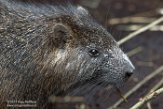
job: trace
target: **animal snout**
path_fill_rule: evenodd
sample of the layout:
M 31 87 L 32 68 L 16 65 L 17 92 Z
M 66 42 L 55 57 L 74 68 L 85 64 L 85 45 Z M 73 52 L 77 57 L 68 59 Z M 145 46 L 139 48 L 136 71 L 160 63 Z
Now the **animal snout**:
M 128 55 L 124 55 L 125 63 L 125 77 L 128 78 L 132 75 L 135 69 L 134 65 L 132 63 L 128 57 L 126 56 Z
M 130 62 L 126 64 L 125 75 L 126 78 L 129 78 L 133 73 L 135 69 L 135 68 L 131 62 Z

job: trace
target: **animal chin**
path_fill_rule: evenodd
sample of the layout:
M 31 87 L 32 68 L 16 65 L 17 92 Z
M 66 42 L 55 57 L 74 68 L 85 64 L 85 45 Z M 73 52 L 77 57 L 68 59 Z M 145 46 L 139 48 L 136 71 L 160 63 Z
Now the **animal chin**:
M 115 87 L 119 89 L 123 87 L 125 83 L 126 82 L 122 81 L 117 83 L 116 82 Z

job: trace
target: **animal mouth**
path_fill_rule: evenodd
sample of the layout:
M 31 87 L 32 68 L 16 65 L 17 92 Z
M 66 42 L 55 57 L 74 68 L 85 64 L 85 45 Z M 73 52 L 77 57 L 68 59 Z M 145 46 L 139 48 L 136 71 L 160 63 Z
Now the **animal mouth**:
M 77 94 L 81 95 L 79 94 L 84 95 L 90 93 L 91 95 L 91 92 L 95 91 L 93 90 L 99 91 L 97 90 L 101 90 L 101 88 L 105 88 L 109 86 L 110 84 L 106 82 L 100 81 L 96 80 L 98 81 L 94 81 L 94 79 L 87 79 L 89 80 L 81 81 L 77 82 L 72 85 L 68 90 L 68 95 L 79 95 Z M 77 91 L 77 89 L 79 93 L 74 92 Z

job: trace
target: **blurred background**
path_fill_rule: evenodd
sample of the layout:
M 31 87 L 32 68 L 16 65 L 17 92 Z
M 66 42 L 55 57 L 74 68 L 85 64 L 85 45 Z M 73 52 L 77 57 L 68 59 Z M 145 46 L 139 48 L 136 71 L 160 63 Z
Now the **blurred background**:
M 107 28 L 107 29 L 114 37 L 118 41 L 120 40 L 129 34 L 151 23 L 156 20 L 163 15 L 163 0 L 57 0 L 37 0 L 34 2 L 40 2 L 44 3 L 47 2 L 60 4 L 61 3 L 65 4 L 70 3 L 74 4 L 81 5 L 86 8 L 95 19 L 100 23 Z M 135 74 L 134 74 L 121 90 L 123 95 L 124 95 L 148 76 L 154 71 L 158 69 L 163 63 L 163 22 L 140 34 L 128 41 L 119 46 L 127 53 L 134 64 L 136 68 Z M 131 95 L 127 98 L 128 102 L 123 102 L 118 105 L 119 109 L 128 109 L 137 102 L 138 102 L 140 98 L 144 96 L 154 87 L 161 81 L 163 80 L 163 71 L 146 82 Z M 89 105 L 90 109 L 106 109 L 113 105 L 121 98 L 116 90 L 111 90 L 103 89 L 95 95 L 94 98 Z M 163 109 L 163 94 L 157 97 L 143 106 L 142 109 Z M 163 82 L 157 87 L 163 86 Z M 69 109 L 68 105 L 66 108 Z M 80 109 L 85 109 L 84 107 Z M 23 0 L 26 1 L 28 0 Z

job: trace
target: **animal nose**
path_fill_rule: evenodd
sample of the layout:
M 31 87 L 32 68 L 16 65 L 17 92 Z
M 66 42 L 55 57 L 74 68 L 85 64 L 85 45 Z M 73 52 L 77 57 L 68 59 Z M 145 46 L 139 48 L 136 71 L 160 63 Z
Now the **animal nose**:
M 126 66 L 125 77 L 128 78 L 132 75 L 135 69 L 135 67 L 131 64 L 133 63 L 128 63 Z
M 125 76 L 128 80 L 129 76 L 130 78 L 133 73 L 135 69 L 134 65 L 133 65 L 130 61 L 126 63 L 125 70 Z
M 132 72 L 126 72 L 125 75 L 126 78 L 132 77 L 130 76 L 134 73 Z
M 130 60 L 127 55 L 124 54 L 123 56 L 125 60 L 125 64 L 126 62 L 125 67 L 125 77 L 127 77 L 127 78 L 131 76 L 132 75 L 134 70 L 135 70 L 135 68 L 131 61 Z

